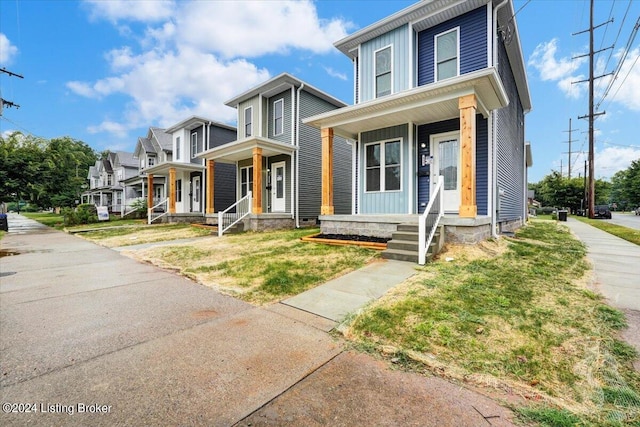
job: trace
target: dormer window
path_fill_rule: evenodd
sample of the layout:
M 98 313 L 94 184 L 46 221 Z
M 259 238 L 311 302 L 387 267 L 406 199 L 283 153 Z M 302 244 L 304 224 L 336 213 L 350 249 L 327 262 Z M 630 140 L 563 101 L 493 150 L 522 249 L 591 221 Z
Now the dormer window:
M 436 54 L 435 60 L 436 76 L 435 80 L 437 81 L 457 76 L 459 75 L 459 27 L 435 36 L 435 48 Z
M 379 97 L 391 94 L 392 92 L 392 50 L 390 45 L 384 48 L 375 52 L 375 88 L 376 98 Z
M 252 134 L 252 107 L 246 107 L 244 111 L 244 117 L 245 137 L 250 137 Z
M 283 127 L 284 105 L 284 99 L 280 99 L 275 101 L 273 105 L 274 106 L 273 131 L 274 135 L 280 135 L 284 133 Z

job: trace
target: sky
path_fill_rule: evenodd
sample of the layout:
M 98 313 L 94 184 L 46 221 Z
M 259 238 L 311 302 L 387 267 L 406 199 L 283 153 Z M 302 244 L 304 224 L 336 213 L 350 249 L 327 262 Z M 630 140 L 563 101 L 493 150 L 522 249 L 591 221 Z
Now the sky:
M 353 71 L 351 61 L 333 46 L 336 41 L 414 3 L 401 0 L 238 1 L 222 0 L 175 1 L 65 0 L 0 0 L 0 67 L 25 77 L 21 79 L 0 72 L 0 97 L 19 105 L 18 109 L 5 106 L 0 117 L 0 135 L 18 131 L 49 139 L 66 135 L 85 142 L 97 151 L 112 150 L 134 151 L 138 136 L 145 136 L 150 126 L 169 127 L 195 114 L 235 126 L 237 112 L 223 102 L 285 71 L 347 103 L 353 104 Z M 588 83 L 572 83 L 589 77 L 588 57 L 572 59 L 589 52 L 589 33 L 572 35 L 589 28 L 589 0 L 513 0 L 533 107 L 525 117 L 525 139 L 532 144 L 533 160 L 528 181 L 537 182 L 554 170 L 568 175 L 569 119 L 571 123 L 571 176 L 583 175 L 588 146 L 588 121 L 578 117 L 588 114 Z M 595 123 L 595 177 L 607 179 L 640 158 L 640 37 L 635 37 L 640 15 L 640 0 L 595 0 L 594 26 L 612 21 L 594 30 L 595 50 L 604 49 L 595 56 L 595 76 L 614 73 L 596 80 L 595 98 L 600 114 Z

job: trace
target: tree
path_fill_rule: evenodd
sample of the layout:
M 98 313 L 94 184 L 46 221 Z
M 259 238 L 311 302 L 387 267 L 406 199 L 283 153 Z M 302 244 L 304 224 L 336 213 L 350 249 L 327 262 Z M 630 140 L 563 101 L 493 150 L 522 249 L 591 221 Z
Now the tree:
M 561 207 L 568 208 L 573 212 L 583 208 L 584 190 L 584 181 L 580 178 L 575 178 L 569 179 L 560 175 L 558 171 L 554 171 L 546 176 L 538 183 L 530 184 L 528 188 L 536 190 L 536 199 L 541 202 L 543 206 Z M 599 179 L 595 181 L 596 187 L 596 204 L 608 204 L 610 189 L 610 184 L 606 181 Z

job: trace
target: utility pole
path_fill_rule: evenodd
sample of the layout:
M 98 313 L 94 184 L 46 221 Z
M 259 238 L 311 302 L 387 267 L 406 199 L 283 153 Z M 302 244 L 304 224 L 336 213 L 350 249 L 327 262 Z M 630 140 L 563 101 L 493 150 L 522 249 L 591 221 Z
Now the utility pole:
M 568 176 L 569 180 L 571 179 L 572 165 L 572 131 L 575 130 L 579 130 L 577 129 L 572 129 L 572 120 L 573 119 L 569 118 L 569 128 L 567 131 L 563 131 L 569 133 L 568 143 L 568 153 L 564 153 L 564 154 L 568 154 Z
M 593 23 L 594 15 L 594 0 L 590 0 L 590 22 L 589 29 L 581 32 L 575 33 L 573 35 L 589 32 L 589 53 L 586 55 L 582 55 L 572 58 L 574 59 L 585 56 L 589 56 L 589 79 L 571 83 L 589 82 L 589 114 L 585 116 L 580 116 L 579 119 L 588 118 L 589 122 L 589 175 L 588 179 L 589 183 L 588 200 L 588 205 L 589 217 L 593 218 L 595 207 L 595 190 L 594 167 L 594 121 L 596 116 L 607 114 L 604 112 L 594 113 L 594 79 L 606 76 L 605 74 L 594 78 L 594 55 L 602 51 L 613 48 L 613 46 L 594 52 L 594 29 L 613 21 L 610 20 L 595 27 Z
M 2 112 L 5 105 L 9 107 L 13 107 L 18 108 L 21 106 L 15 103 L 4 99 L 4 98 L 0 97 L 0 116 L 2 116 Z M 8 74 L 9 76 L 13 76 L 21 78 L 25 78 L 21 75 L 17 74 L 5 69 L 6 68 L 2 68 L 1 67 L 0 72 Z

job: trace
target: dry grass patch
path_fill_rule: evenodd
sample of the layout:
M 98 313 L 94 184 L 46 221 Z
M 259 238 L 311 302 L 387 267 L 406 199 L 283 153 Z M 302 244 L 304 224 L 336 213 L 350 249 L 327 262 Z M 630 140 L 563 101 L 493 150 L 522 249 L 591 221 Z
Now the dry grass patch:
M 167 268 L 174 269 L 200 283 L 217 289 L 222 292 L 256 304 L 270 303 L 299 293 L 333 278 L 359 268 L 377 256 L 377 251 L 353 246 L 333 246 L 299 241 L 301 237 L 312 234 L 318 230 L 300 230 L 257 233 L 248 233 L 209 239 L 182 245 L 175 245 L 130 252 L 131 256 Z
M 572 236 L 566 227 L 550 222 L 533 222 L 514 237 L 475 246 L 449 246 L 436 262 L 429 264 L 420 272 L 352 320 L 344 335 L 363 346 L 385 354 L 391 348 L 434 373 L 481 385 L 492 385 L 547 405 L 523 415 L 523 419 L 548 425 L 576 425 L 562 421 L 578 419 L 581 425 L 622 425 L 640 421 L 640 377 L 630 364 L 637 355 L 633 348 L 617 339 L 617 331 L 626 325 L 621 312 L 605 305 L 600 297 L 586 288 L 584 277 L 588 270 L 584 246 Z
M 106 228 L 102 230 L 78 234 L 79 236 L 107 247 L 118 247 L 182 239 L 206 236 L 211 235 L 211 231 L 186 224 L 168 224 L 166 225 L 144 225 L 127 227 L 114 229 Z

